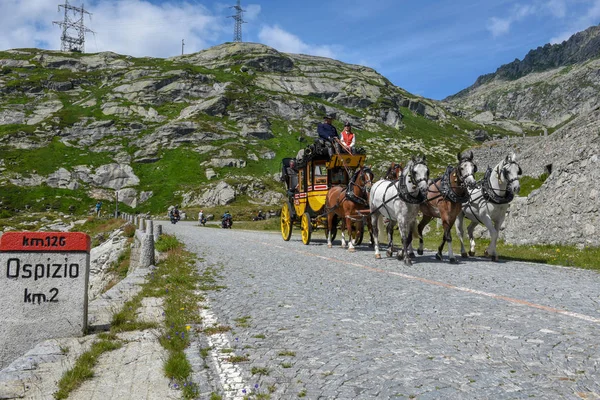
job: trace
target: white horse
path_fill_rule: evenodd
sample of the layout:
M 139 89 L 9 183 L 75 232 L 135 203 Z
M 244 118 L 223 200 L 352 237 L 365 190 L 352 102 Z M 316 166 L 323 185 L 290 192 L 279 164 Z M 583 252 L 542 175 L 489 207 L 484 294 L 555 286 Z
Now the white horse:
M 388 255 L 391 255 L 393 226 L 392 221 L 396 221 L 402 239 L 403 249 L 402 254 L 405 265 L 412 265 L 411 258 L 415 256 L 412 252 L 412 234 L 416 229 L 416 219 L 420 203 L 425 200 L 425 194 L 427 190 L 429 175 L 429 170 L 427 166 L 425 156 L 412 158 L 397 181 L 381 180 L 375 183 L 371 190 L 370 206 L 375 254 L 376 259 L 380 259 L 378 233 L 379 228 L 377 222 L 380 214 L 391 220 L 387 231 L 389 243 Z M 402 253 L 398 252 L 398 260 Z
M 513 198 L 514 194 L 518 194 L 520 190 L 519 176 L 523 173 L 516 160 L 516 154 L 510 153 L 493 168 L 488 168 L 482 184 L 471 192 L 469 202 L 465 203 L 457 219 L 456 229 L 461 243 L 461 257 L 468 258 L 463 241 L 463 223 L 465 217 L 471 221 L 467 229 L 470 245 L 469 256 L 475 256 L 475 242 L 473 234 L 475 227 L 480 223 L 484 224 L 490 233 L 490 244 L 484 254 L 491 257 L 493 261 L 498 261 L 498 256 L 496 252 L 496 245 L 499 233 L 505 218 L 510 202 Z

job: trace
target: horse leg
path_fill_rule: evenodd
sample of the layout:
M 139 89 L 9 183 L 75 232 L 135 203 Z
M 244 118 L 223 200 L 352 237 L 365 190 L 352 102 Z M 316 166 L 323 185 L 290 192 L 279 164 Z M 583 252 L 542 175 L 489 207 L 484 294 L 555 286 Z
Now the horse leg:
M 504 221 L 505 217 L 506 214 L 501 214 L 495 222 L 494 224 L 496 235 L 494 236 L 496 237 L 491 239 L 490 246 L 492 257 L 492 261 L 496 261 L 495 262 L 499 261 L 499 259 L 496 248 L 500 230 Z
M 367 221 L 367 227 L 369 232 L 370 238 L 370 247 L 372 247 L 374 246 L 373 229 L 372 219 L 367 217 L 366 219 Z
M 393 237 L 394 225 L 391 219 L 389 219 L 389 223 L 386 227 L 386 231 L 388 240 L 388 247 L 386 251 L 386 255 L 391 258 L 393 254 Z
M 351 218 L 347 217 L 346 218 L 346 226 L 348 233 L 349 238 L 348 243 L 348 250 L 349 252 L 353 252 L 356 250 L 355 249 L 352 238 L 352 222 Z
M 408 255 L 411 259 L 415 259 L 416 258 L 412 245 L 412 241 L 415 235 L 415 233 L 418 234 L 416 226 L 416 221 L 417 220 L 413 221 L 409 227 L 408 234 L 408 245 L 407 247 L 408 251 Z
M 484 254 L 487 258 L 488 255 L 493 261 L 497 261 L 496 248 L 496 243 L 498 236 L 498 231 L 495 227 L 493 221 L 489 218 L 483 218 L 482 221 L 485 225 L 489 232 L 490 236 L 490 244 L 485 251 Z
M 448 255 L 450 264 L 456 264 L 458 263 L 456 258 L 454 257 L 452 245 L 452 238 L 451 234 L 453 222 L 452 224 L 450 221 L 443 221 L 444 231 L 444 238 L 439 250 L 441 256 L 441 250 L 442 252 L 444 242 L 447 242 L 448 246 Z
M 468 257 L 464 244 L 464 238 L 463 240 L 464 232 L 464 213 L 462 212 L 458 215 L 456 223 L 456 229 L 457 235 L 459 238 L 460 243 L 461 247 L 461 257 L 464 258 L 468 258 Z
M 425 227 L 433 218 L 428 216 L 424 215 L 422 219 L 418 225 L 419 247 L 417 251 L 418 255 L 423 255 L 423 248 L 424 244 L 423 237 L 423 231 Z
M 372 233 L 371 238 L 373 242 L 373 246 L 375 251 L 375 258 L 377 259 L 381 259 L 381 256 L 379 250 L 379 241 L 378 236 L 379 232 L 378 219 L 378 215 L 374 214 L 371 214 L 371 231 Z
M 332 234 L 332 228 L 334 220 L 333 215 L 334 214 L 330 212 L 327 216 L 327 246 L 328 248 L 332 248 L 332 242 L 331 238 Z
M 470 242 L 470 250 L 468 254 L 472 257 L 475 256 L 475 248 L 474 231 L 475 227 L 479 224 L 475 221 L 472 221 L 467 228 L 468 237 Z
M 410 266 L 413 264 L 409 256 L 408 251 L 409 240 L 408 236 L 411 234 L 405 221 L 398 221 L 398 229 L 401 237 L 403 249 L 402 250 L 402 258 L 399 251 L 398 255 L 398 259 L 403 258 L 405 265 Z

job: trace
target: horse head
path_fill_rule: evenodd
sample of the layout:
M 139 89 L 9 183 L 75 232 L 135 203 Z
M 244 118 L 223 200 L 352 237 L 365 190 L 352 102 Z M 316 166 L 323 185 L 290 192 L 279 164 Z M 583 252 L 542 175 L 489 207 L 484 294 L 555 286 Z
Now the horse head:
M 519 179 L 522 174 L 522 170 L 517 162 L 515 153 L 510 153 L 501 163 L 497 174 L 502 175 L 502 179 L 506 181 L 507 185 L 507 189 L 516 194 L 518 194 L 520 190 L 520 184 Z
M 414 185 L 419 189 L 421 193 L 425 194 L 428 190 L 429 174 L 429 169 L 426 163 L 426 159 L 425 155 L 416 157 L 412 156 L 411 160 L 407 166 L 410 182 Z
M 458 164 L 457 171 L 458 169 L 457 177 L 461 183 L 465 184 L 469 187 L 473 187 L 476 185 L 476 181 L 474 175 L 477 171 L 477 167 L 473 160 L 473 152 L 471 151 L 469 156 L 458 154 L 457 156 L 458 160 Z
M 389 180 L 398 180 L 403 170 L 403 167 L 401 163 L 392 162 L 390 166 L 387 170 L 384 179 Z
M 374 178 L 374 174 L 370 168 L 365 166 L 357 170 L 351 180 L 351 185 L 355 187 L 354 191 L 355 195 L 361 197 L 366 194 L 367 200 L 370 198 L 370 193 Z

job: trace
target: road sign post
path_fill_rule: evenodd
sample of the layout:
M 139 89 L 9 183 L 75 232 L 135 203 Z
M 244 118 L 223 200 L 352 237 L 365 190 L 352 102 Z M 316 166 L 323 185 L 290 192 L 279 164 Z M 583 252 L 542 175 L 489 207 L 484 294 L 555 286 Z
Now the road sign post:
M 41 341 L 53 338 L 83 335 L 87 329 L 88 287 L 91 240 L 87 234 L 75 232 L 6 232 L 0 239 L 0 299 L 3 305 L 0 309 L 0 350 L 0 369 L 11 359 L 21 355 Z

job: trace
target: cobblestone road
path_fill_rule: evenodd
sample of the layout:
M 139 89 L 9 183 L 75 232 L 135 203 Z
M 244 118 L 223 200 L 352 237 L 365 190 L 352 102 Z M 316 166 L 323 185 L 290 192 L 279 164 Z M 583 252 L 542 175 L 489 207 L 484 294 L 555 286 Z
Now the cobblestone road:
M 481 259 L 472 259 L 453 265 L 436 261 L 432 253 L 426 253 L 409 268 L 395 259 L 375 260 L 371 249 L 363 245 L 354 254 L 337 247 L 328 249 L 324 240 L 315 240 L 308 246 L 303 245 L 296 230 L 290 242 L 284 242 L 279 234 L 202 228 L 190 223 L 164 224 L 165 232 L 177 234 L 189 250 L 204 258 L 198 267 L 218 266 L 225 290 L 207 292 L 211 323 L 233 327 L 223 338 L 210 338 L 213 357 L 205 357 L 212 375 L 205 383 L 228 398 L 270 393 L 271 399 L 360 399 L 383 398 L 454 399 L 600 399 L 600 274 L 590 271 L 526 263 L 509 262 L 491 263 Z M 232 354 L 248 357 L 248 361 L 227 364 Z M 204 342 L 189 350 L 192 358 L 208 345 Z

